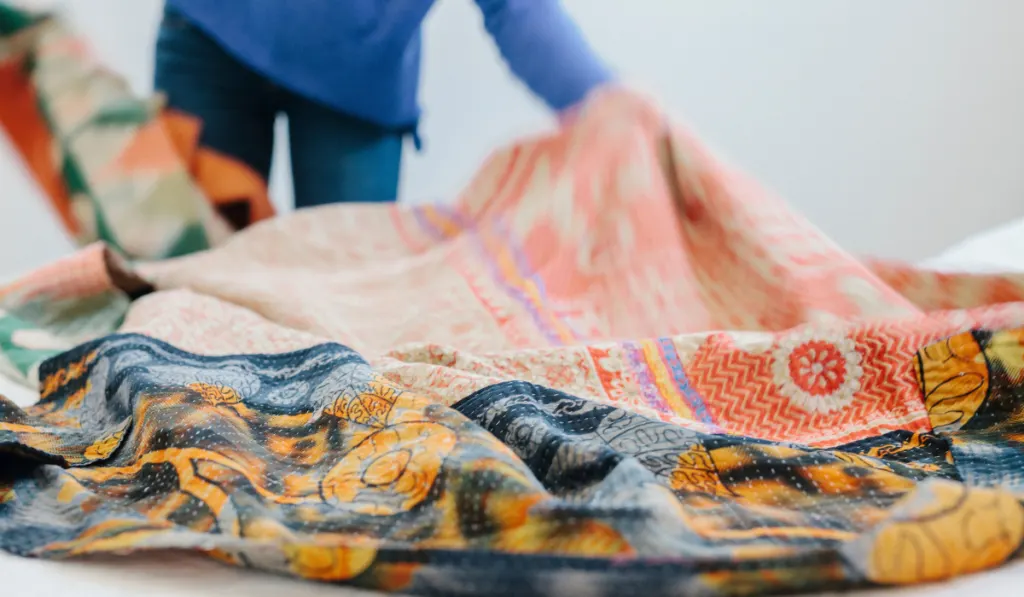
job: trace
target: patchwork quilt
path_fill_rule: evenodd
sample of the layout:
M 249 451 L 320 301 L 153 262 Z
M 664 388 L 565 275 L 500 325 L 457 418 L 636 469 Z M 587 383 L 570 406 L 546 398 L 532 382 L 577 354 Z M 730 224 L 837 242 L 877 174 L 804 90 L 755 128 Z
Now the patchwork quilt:
M 287 217 L 229 220 L 185 153 L 168 150 L 158 162 L 144 160 L 155 141 L 174 136 L 159 109 L 140 114 L 134 124 L 93 118 L 128 98 L 82 92 L 109 72 L 77 69 L 64 51 L 75 39 L 58 20 L 0 13 L 6 47 L 21 47 L 12 85 L 51 115 L 31 131 L 11 132 L 23 148 L 58 141 L 60 160 L 77 166 L 51 170 L 42 188 L 85 248 L 0 290 L 0 349 L 7 372 L 39 388 L 40 402 L 24 409 L 0 397 L 0 549 L 23 556 L 53 559 L 171 549 L 197 552 L 230 565 L 382 591 L 426 595 L 760 595 L 939 582 L 1020 558 L 1024 532 L 1024 279 L 1015 276 L 942 274 L 851 257 L 751 179 L 715 158 L 691 132 L 669 121 L 653 102 L 620 88 L 596 93 L 570 124 L 495 152 L 456 200 L 446 205 L 342 205 L 303 211 Z M 88 122 L 79 138 L 63 128 L 63 109 Z M 131 222 L 145 222 L 147 243 L 129 242 Z M 46 89 L 61 89 L 62 102 L 48 105 Z M 31 56 L 67 57 L 59 68 Z M 234 235 L 215 233 L 259 221 Z M 68 190 L 90 180 L 86 194 Z

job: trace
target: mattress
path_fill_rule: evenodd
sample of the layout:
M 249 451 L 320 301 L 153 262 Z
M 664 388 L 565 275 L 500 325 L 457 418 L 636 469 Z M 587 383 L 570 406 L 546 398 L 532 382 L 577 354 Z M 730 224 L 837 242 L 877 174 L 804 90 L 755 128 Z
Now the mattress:
M 285 594 L 306 596 L 365 597 L 374 593 L 277 577 L 262 573 L 235 569 L 194 556 L 164 553 L 113 560 L 79 560 L 60 562 L 23 559 L 0 553 L 0 577 L 4 578 L 9 594 L 25 597 L 134 597 L 139 594 L 174 597 L 194 597 L 232 595 L 255 597 Z M 975 235 L 923 263 L 930 268 L 948 271 L 1024 271 L 1024 219 Z M 901 590 L 876 590 L 845 593 L 851 597 L 957 597 L 964 594 L 984 594 L 990 597 L 1018 595 L 1020 583 L 1024 582 L 1024 562 L 990 572 L 961 578 L 940 585 L 915 587 Z M 0 392 L 21 405 L 35 401 L 35 392 L 6 377 L 0 376 Z
M 1024 271 L 1024 219 L 1007 223 L 971 236 L 947 249 L 938 255 L 924 262 L 923 266 L 947 271 L 993 272 Z

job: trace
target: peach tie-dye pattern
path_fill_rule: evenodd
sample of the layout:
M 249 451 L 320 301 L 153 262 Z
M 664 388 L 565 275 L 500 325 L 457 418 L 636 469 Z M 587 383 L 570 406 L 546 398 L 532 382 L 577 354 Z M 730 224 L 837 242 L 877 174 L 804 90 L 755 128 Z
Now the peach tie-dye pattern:
M 654 104 L 625 90 L 608 90 L 592 98 L 571 125 L 551 134 L 524 140 L 494 154 L 453 205 L 404 206 L 354 205 L 319 208 L 260 223 L 212 250 L 172 260 L 138 265 L 137 272 L 159 290 L 131 303 L 122 330 L 146 333 L 197 353 L 274 352 L 332 339 L 366 354 L 394 382 L 448 404 L 497 380 L 524 379 L 682 424 L 757 437 L 828 446 L 895 429 L 925 430 L 929 427 L 911 364 L 913 353 L 929 342 L 975 326 L 1002 327 L 1024 323 L 1019 278 L 940 275 L 896 264 L 865 264 L 842 251 L 783 203 L 738 172 L 720 163 L 686 130 L 670 127 Z M 59 287 L 53 268 L 42 278 Z
M 213 250 L 137 268 L 160 291 L 133 302 L 122 330 L 143 332 L 199 353 L 282 351 L 330 339 L 362 351 L 394 382 L 449 404 L 496 380 L 524 379 L 667 420 L 743 435 L 830 446 L 894 429 L 925 430 L 929 427 L 911 364 L 913 353 L 928 342 L 976 326 L 1000 327 L 1024 323 L 1024 309 L 1013 303 L 988 304 L 971 296 L 990 296 L 997 285 L 1001 301 L 1020 298 L 1018 280 L 936 276 L 897 265 L 869 266 L 842 251 L 789 208 L 742 175 L 718 162 L 689 132 L 666 126 L 662 113 L 650 102 L 626 91 L 609 90 L 592 98 L 571 126 L 549 135 L 523 141 L 493 155 L 452 206 L 330 206 L 260 223 Z M 945 311 L 932 311 L 929 297 L 909 290 L 929 280 Z M 979 286 L 950 295 L 948 288 Z

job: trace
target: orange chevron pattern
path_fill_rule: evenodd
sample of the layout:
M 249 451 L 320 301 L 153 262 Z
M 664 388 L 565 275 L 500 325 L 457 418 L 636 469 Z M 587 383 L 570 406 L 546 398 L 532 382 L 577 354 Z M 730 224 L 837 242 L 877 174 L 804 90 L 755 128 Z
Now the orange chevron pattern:
M 718 425 L 726 432 L 768 439 L 785 438 L 789 441 L 818 445 L 839 444 L 873 434 L 882 429 L 927 429 L 926 414 L 921 404 L 909 358 L 915 350 L 894 346 L 891 354 L 867 371 L 861 388 L 850 405 L 839 412 L 809 416 L 778 391 L 770 372 L 772 357 L 770 353 L 750 354 L 731 346 L 719 338 L 712 338 L 700 350 L 688 367 L 690 377 L 698 391 L 706 397 Z M 884 339 L 866 338 L 857 350 L 872 351 L 884 343 Z M 871 426 L 865 429 L 864 422 L 870 422 Z
M 841 411 L 810 416 L 779 391 L 771 372 L 772 351 L 748 353 L 730 341 L 726 334 L 711 335 L 685 367 L 690 380 L 707 402 L 717 425 L 725 432 L 769 439 L 779 439 L 821 446 L 838 445 L 894 429 L 927 430 L 929 426 L 912 364 L 914 355 L 920 347 L 969 327 L 1011 327 L 1019 324 L 1021 312 L 1017 305 L 1002 305 L 970 311 L 921 315 L 904 320 L 850 324 L 842 332 L 855 342 L 856 350 L 867 365 L 851 403 Z M 775 344 L 785 336 L 784 332 L 771 335 Z

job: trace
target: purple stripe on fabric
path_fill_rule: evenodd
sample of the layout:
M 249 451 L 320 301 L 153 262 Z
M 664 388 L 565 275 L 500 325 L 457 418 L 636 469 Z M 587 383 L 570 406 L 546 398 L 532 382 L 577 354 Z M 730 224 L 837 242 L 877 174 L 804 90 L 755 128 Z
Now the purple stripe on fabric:
M 660 338 L 658 342 L 665 364 L 671 373 L 677 388 L 692 411 L 699 421 L 708 425 L 714 425 L 711 415 L 702 397 L 692 386 L 689 381 L 673 342 L 668 338 Z
M 641 347 L 633 342 L 626 342 L 622 344 L 633 371 L 637 378 L 641 392 L 647 405 L 669 414 L 673 413 L 671 407 L 657 389 Z

